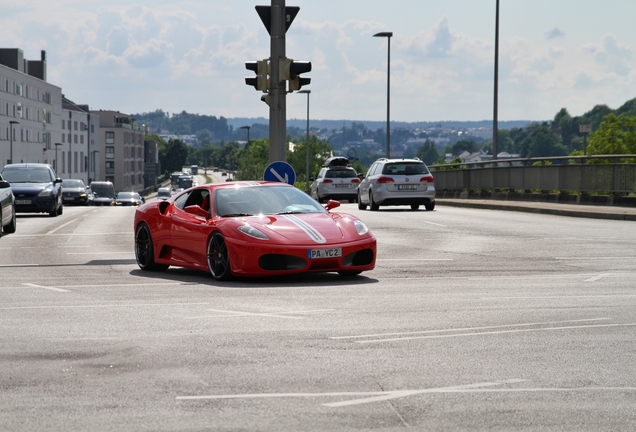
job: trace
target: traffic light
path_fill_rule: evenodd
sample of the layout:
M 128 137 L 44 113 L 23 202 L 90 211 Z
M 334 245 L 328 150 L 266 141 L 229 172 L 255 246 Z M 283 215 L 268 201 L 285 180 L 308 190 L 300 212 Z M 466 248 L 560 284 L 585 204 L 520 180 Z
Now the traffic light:
M 280 80 L 289 80 L 289 91 L 292 92 L 301 88 L 302 86 L 310 84 L 312 78 L 304 77 L 300 77 L 299 75 L 306 72 L 310 72 L 312 68 L 311 62 L 299 61 L 295 61 L 291 59 L 284 58 L 279 60 L 279 70 Z
M 252 86 L 256 89 L 265 92 L 267 92 L 270 87 L 269 70 L 269 64 L 267 59 L 259 60 L 260 61 L 246 62 L 245 65 L 246 69 L 254 71 L 257 75 L 254 77 L 245 77 L 245 83 Z

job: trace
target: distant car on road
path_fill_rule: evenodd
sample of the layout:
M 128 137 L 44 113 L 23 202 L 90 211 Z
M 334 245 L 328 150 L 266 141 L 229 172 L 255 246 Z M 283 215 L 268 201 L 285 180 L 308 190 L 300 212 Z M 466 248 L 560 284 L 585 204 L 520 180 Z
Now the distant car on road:
M 172 195 L 170 188 L 159 188 L 157 192 L 157 199 L 162 200 L 169 199 Z
M 90 185 L 91 190 L 93 194 L 93 205 L 98 206 L 114 206 L 115 204 L 116 196 L 114 186 L 112 182 L 106 181 L 93 181 Z
M 339 200 L 347 200 L 350 202 L 355 202 L 357 198 L 357 189 L 360 182 L 357 173 L 353 168 L 349 166 L 349 159 L 342 157 L 334 157 L 327 160 L 323 165 L 316 178 L 310 186 L 310 195 L 320 203 L 326 202 L 330 199 Z
M 58 178 L 50 165 L 39 163 L 21 163 L 19 164 L 10 164 L 5 166 L 0 174 L 7 181 L 11 184 L 11 188 L 15 199 L 16 212 L 21 213 L 48 213 L 53 217 L 63 214 L 62 187 L 62 179 Z
M 116 206 L 138 206 L 143 203 L 143 200 L 139 194 L 135 192 L 119 192 L 116 197 Z
M 0 233 L 14 233 L 16 230 L 16 213 L 14 201 L 15 201 L 11 188 L 10 183 L 4 180 L 0 174 Z
M 63 200 L 64 204 L 89 205 L 89 196 L 84 183 L 81 179 L 64 179 L 62 182 L 62 190 Z
M 364 210 L 369 206 L 372 211 L 378 210 L 379 206 L 396 205 L 410 205 L 412 210 L 417 210 L 421 204 L 429 211 L 435 209 L 435 193 L 434 178 L 423 161 L 417 158 L 411 159 L 393 159 L 381 158 L 372 164 L 365 177 L 361 182 L 358 189 L 358 208 Z

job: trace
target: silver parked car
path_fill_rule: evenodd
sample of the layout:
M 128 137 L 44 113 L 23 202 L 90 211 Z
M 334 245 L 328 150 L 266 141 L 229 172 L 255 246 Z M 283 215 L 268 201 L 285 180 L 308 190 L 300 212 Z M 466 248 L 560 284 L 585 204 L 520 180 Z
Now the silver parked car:
M 332 157 L 326 161 L 313 182 L 310 187 L 310 196 L 322 204 L 330 199 L 339 200 L 347 200 L 352 203 L 357 199 L 357 189 L 360 182 L 356 170 L 349 166 L 349 159 L 342 157 Z
M 435 194 L 434 179 L 424 162 L 417 158 L 411 159 L 391 159 L 381 158 L 372 164 L 358 188 L 358 209 L 365 210 L 368 205 L 372 211 L 378 210 L 380 206 L 397 205 L 410 205 L 412 210 L 416 210 L 423 204 L 427 210 L 433 210 L 435 206 Z
M 14 233 L 16 230 L 16 211 L 14 202 L 15 200 L 9 182 L 5 181 L 0 174 L 0 236 L 3 233 Z

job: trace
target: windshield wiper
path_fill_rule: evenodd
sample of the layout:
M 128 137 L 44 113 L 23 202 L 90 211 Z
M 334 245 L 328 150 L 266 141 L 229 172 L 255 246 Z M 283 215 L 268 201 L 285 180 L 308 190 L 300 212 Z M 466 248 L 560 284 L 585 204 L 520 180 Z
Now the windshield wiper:
M 243 213 L 231 213 L 229 214 L 224 214 L 220 216 L 223 217 L 233 217 L 250 216 L 254 216 L 253 214 Z
M 287 211 L 276 213 L 276 215 L 297 214 L 300 214 L 307 213 L 309 212 L 305 211 L 293 210 L 295 211 Z

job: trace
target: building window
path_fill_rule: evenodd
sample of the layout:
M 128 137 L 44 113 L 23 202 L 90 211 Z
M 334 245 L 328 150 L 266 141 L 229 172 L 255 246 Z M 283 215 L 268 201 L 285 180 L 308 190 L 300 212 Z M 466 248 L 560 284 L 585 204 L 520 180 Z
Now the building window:
M 84 144 L 84 135 L 80 135 L 80 144 Z
M 106 132 L 105 137 L 105 143 L 108 144 L 114 144 L 114 132 Z
M 78 122 L 76 121 L 74 121 L 74 130 L 78 130 Z
M 108 174 L 114 174 L 115 172 L 115 162 L 113 161 L 106 161 L 105 164 L 105 173 Z
M 77 145 L 78 141 L 78 135 L 74 135 L 74 143 L 76 143 Z
M 66 120 L 62 119 L 62 129 L 65 129 L 65 121 Z
M 94 133 L 94 125 L 91 125 L 91 133 Z
M 114 159 L 115 155 L 115 153 L 114 146 L 109 146 L 105 147 L 105 158 L 108 159 Z

